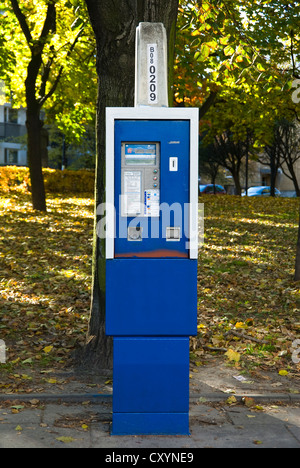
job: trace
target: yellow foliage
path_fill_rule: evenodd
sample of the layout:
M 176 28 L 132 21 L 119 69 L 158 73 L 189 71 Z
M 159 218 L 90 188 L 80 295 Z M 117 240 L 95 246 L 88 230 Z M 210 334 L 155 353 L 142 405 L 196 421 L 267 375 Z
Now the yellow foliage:
M 25 167 L 9 166 L 5 166 L 0 168 L 0 192 L 5 193 L 13 191 L 24 192 L 28 192 L 30 184 L 29 169 Z
M 94 192 L 95 175 L 94 171 L 85 170 L 73 171 L 69 170 L 59 171 L 61 170 L 43 169 L 46 192 L 47 191 L 57 193 L 81 193 L 85 192 L 92 193 Z
M 94 193 L 95 174 L 94 171 L 86 170 L 73 171 L 69 170 L 59 171 L 61 170 L 47 169 L 43 169 L 45 188 L 46 192 L 55 193 Z M 13 192 L 19 192 L 28 193 L 31 189 L 29 170 L 27 167 L 9 166 L 0 167 L 0 192 L 4 193 Z
M 229 360 L 229 361 L 233 361 L 238 362 L 240 361 L 240 357 L 241 357 L 239 353 L 231 349 L 228 349 L 228 350 L 225 354 Z
M 247 328 L 247 325 L 243 322 L 238 322 L 235 324 L 235 328 L 240 329 Z

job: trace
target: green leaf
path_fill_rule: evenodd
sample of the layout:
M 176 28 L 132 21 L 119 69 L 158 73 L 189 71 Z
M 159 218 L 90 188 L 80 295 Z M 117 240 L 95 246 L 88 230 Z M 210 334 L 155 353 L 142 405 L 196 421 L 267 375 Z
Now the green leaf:
M 261 63 L 259 63 L 258 62 L 257 67 L 258 70 L 263 72 L 264 70 L 265 72 L 265 69 Z
M 224 48 L 224 52 L 225 56 L 229 56 L 233 55 L 233 54 L 235 51 L 232 46 L 229 45 Z
M 210 47 L 205 43 L 201 45 L 200 52 L 198 56 L 197 55 L 197 60 L 200 61 L 205 61 L 208 57 L 210 53 Z

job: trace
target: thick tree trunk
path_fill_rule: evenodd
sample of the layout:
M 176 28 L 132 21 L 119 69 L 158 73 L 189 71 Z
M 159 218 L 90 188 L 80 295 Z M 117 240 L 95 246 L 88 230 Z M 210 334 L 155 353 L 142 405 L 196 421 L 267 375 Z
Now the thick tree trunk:
M 36 87 L 37 79 L 42 62 L 42 49 L 38 49 L 35 55 L 32 51 L 32 56 L 28 65 L 27 76 L 25 82 L 27 111 L 26 115 L 27 139 L 27 155 L 31 181 L 32 201 L 33 209 L 41 211 L 46 211 L 46 201 L 44 184 L 42 170 L 42 150 L 41 143 L 42 123 L 40 119 L 40 112 L 41 108 L 36 97 Z
M 27 154 L 31 183 L 32 201 L 33 209 L 41 211 L 46 211 L 46 204 L 44 183 L 42 171 L 41 144 L 41 137 L 42 123 L 39 116 L 39 109 L 36 111 L 27 110 L 27 119 L 26 123 L 27 129 Z
M 95 202 L 97 206 L 105 201 L 105 107 L 129 107 L 134 105 L 135 42 L 136 28 L 140 22 L 163 22 L 167 31 L 169 50 L 169 69 L 173 71 L 173 58 L 178 4 L 178 0 L 120 0 L 116 3 L 109 0 L 86 0 L 91 22 L 95 33 L 97 45 L 97 69 L 99 80 L 97 122 L 97 154 Z M 79 357 L 80 364 L 90 368 L 97 368 L 103 371 L 112 369 L 112 340 L 105 335 L 105 247 L 104 240 L 97 237 L 96 232 L 96 225 L 99 220 L 95 215 L 95 227 L 93 257 L 93 277 L 91 311 L 89 327 L 86 345 Z

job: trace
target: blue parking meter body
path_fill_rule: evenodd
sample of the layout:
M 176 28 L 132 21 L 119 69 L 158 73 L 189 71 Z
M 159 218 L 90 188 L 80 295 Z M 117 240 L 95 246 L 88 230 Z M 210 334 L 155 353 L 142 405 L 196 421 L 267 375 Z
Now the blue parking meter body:
M 106 123 L 106 334 L 113 337 L 113 417 L 112 434 L 189 434 L 189 336 L 197 334 L 197 316 L 198 196 L 197 192 L 198 168 L 198 109 L 143 108 L 108 108 Z

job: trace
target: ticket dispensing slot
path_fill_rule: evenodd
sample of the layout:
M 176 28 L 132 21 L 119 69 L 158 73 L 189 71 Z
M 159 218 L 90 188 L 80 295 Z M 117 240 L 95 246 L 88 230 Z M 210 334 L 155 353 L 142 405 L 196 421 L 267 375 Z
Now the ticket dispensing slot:
M 121 214 L 124 217 L 159 217 L 160 193 L 160 144 L 156 142 L 122 142 L 121 160 L 121 193 L 122 197 Z M 128 241 L 141 240 L 142 229 L 135 228 L 135 233 L 131 227 L 131 232 L 128 231 Z
M 172 172 L 177 172 L 178 170 L 178 157 L 170 157 L 169 160 L 169 170 Z
M 180 231 L 181 231 L 180 227 L 166 227 L 166 240 L 169 241 L 180 241 Z

